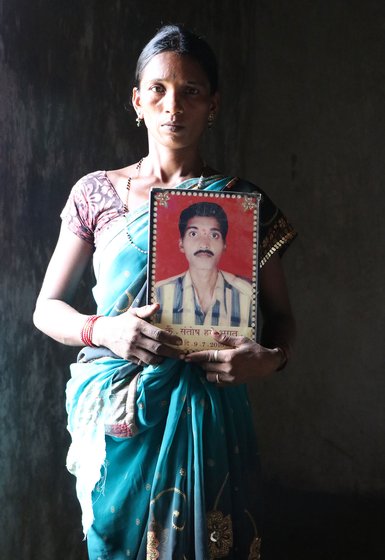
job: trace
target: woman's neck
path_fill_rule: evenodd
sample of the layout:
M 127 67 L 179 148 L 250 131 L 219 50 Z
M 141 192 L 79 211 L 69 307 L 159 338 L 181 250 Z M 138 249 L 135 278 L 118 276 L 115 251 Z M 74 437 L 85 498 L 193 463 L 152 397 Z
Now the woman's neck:
M 204 172 L 204 163 L 197 149 L 179 150 L 170 150 L 166 148 L 157 146 L 152 148 L 150 145 L 149 153 L 144 159 L 141 166 L 141 175 L 154 177 L 157 183 L 166 186 L 172 186 L 192 177 L 198 177 Z

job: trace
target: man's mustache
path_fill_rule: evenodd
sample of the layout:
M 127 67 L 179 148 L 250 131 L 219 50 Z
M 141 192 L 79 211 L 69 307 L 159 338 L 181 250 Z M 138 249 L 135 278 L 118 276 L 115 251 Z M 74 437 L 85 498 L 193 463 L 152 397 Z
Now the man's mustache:
M 214 254 L 211 250 L 207 249 L 201 250 L 199 250 L 194 253 L 194 256 L 196 256 L 200 254 L 206 254 L 210 256 L 214 256 Z

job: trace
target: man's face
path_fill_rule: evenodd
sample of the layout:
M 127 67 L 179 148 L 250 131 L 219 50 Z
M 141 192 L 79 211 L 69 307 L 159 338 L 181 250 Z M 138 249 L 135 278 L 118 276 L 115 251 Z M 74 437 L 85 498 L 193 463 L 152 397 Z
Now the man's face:
M 179 242 L 180 251 L 185 254 L 187 261 L 188 259 L 190 269 L 211 270 L 218 268 L 219 261 L 226 246 L 221 233 L 218 221 L 215 217 L 205 217 L 195 216 L 188 221 L 184 237 Z

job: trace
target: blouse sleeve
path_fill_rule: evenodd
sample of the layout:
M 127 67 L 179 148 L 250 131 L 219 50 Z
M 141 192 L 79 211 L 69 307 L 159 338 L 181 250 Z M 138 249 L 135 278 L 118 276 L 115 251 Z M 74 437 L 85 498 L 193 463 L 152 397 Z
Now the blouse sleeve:
M 262 268 L 274 253 L 278 252 L 281 257 L 297 235 L 297 233 L 286 217 L 279 208 L 275 206 L 268 196 L 262 191 L 260 191 L 262 195 L 260 218 L 260 253 L 259 257 L 260 261 L 260 268 Z
M 90 244 L 94 246 L 94 238 L 92 214 L 87 191 L 87 176 L 81 179 L 74 185 L 64 208 L 60 215 L 63 222 L 68 228 L 71 231 L 76 235 Z
M 259 192 L 262 196 L 260 210 L 260 239 L 259 252 L 260 268 L 262 268 L 271 257 L 277 252 L 281 257 L 296 236 L 297 233 L 280 209 L 275 205 L 262 189 L 247 181 L 239 179 L 228 184 L 231 190 L 243 192 Z

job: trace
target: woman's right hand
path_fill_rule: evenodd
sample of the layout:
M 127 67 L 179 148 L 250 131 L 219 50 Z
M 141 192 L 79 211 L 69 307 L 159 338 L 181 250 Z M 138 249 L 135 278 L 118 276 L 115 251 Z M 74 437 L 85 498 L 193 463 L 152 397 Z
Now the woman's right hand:
M 101 317 L 94 323 L 92 341 L 96 346 L 105 346 L 119 356 L 135 363 L 142 363 L 154 365 L 161 363 L 165 357 L 183 359 L 185 354 L 181 349 L 169 347 L 170 345 L 179 346 L 183 341 L 177 336 L 158 328 L 147 321 L 159 310 L 159 303 L 141 307 L 131 308 L 126 312 L 118 316 L 112 317 Z
M 34 317 L 35 326 L 61 343 L 73 346 L 79 346 L 83 344 L 81 333 L 88 316 L 78 312 L 71 304 L 78 285 L 88 263 L 92 256 L 92 246 L 72 232 L 63 223 L 56 248 L 50 261 L 36 306 Z M 160 305 L 154 304 L 130 309 L 121 315 L 113 317 L 101 317 L 94 323 L 92 340 L 95 345 L 107 347 L 117 355 L 134 363 L 159 364 L 165 357 L 184 358 L 184 352 L 176 347 L 182 343 L 180 338 L 147 322 L 157 311 Z

